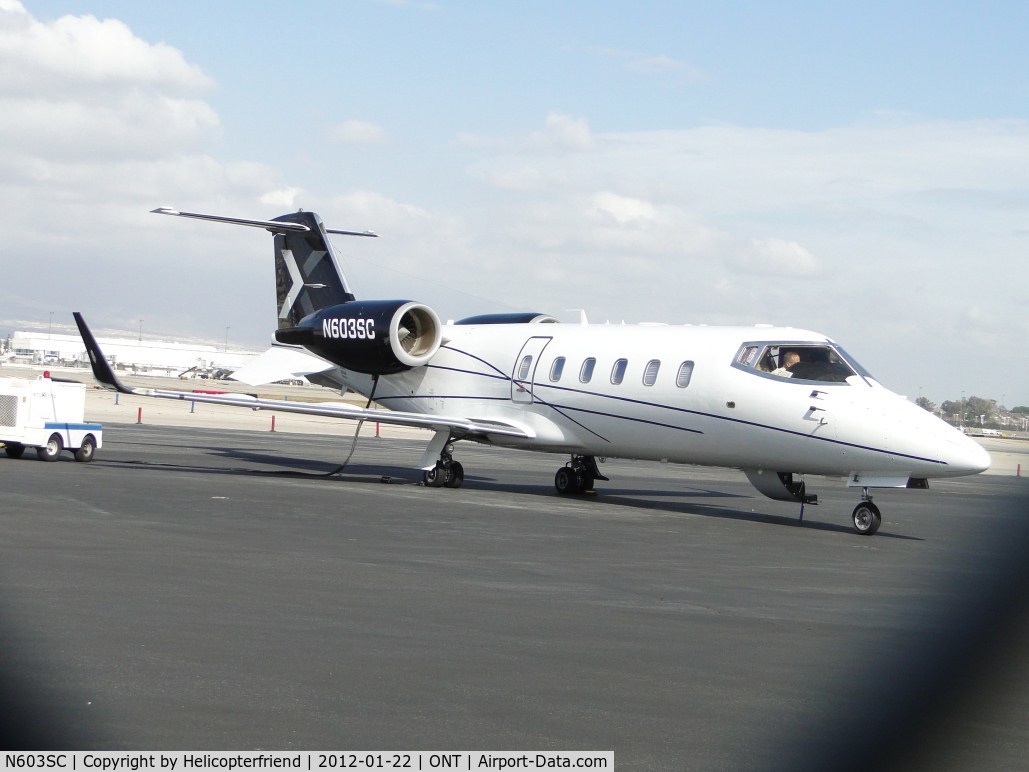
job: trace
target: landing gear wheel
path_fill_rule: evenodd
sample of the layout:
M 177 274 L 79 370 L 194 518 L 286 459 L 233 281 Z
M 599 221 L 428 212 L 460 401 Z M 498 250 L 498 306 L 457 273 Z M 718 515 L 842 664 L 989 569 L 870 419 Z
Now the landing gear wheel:
M 79 449 L 74 452 L 75 460 L 79 462 L 90 462 L 94 457 L 96 449 L 96 443 L 92 436 L 87 435 L 83 440 Z
M 881 514 L 877 506 L 869 501 L 863 501 L 854 510 L 852 515 L 854 527 L 857 532 L 862 535 L 872 535 L 877 532 L 881 524 Z
M 24 445 L 13 443 L 5 444 L 4 450 L 7 456 L 11 458 L 18 459 L 23 456 L 25 449 Z
M 443 487 L 446 481 L 446 472 L 444 468 L 437 464 L 437 465 L 423 473 L 423 481 L 426 486 L 436 488 Z
M 577 476 L 571 468 L 567 467 L 561 467 L 557 472 L 555 476 L 555 488 L 559 494 L 569 494 L 576 493 L 578 481 Z
M 444 486 L 450 488 L 459 488 L 463 484 L 464 476 L 464 471 L 461 463 L 456 461 L 450 463 L 446 470 Z
M 40 460 L 47 461 L 57 461 L 63 449 L 63 443 L 59 434 L 53 434 L 49 439 L 46 445 L 41 447 L 37 448 L 37 455 Z
M 582 494 L 587 491 L 592 491 L 596 480 L 609 480 L 602 475 L 597 467 L 595 456 L 586 456 L 572 455 L 570 463 L 558 470 L 555 476 L 555 487 L 560 494 Z

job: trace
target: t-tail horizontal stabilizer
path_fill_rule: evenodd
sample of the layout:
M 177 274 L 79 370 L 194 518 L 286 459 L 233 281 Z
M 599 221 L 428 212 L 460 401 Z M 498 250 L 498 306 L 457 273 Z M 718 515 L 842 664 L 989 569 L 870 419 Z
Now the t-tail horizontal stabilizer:
M 170 207 L 160 207 L 150 211 L 153 213 L 197 219 L 253 227 L 262 228 L 273 233 L 310 233 L 312 228 L 301 223 L 288 222 L 280 220 L 263 220 L 239 218 L 180 211 Z M 330 234 L 366 237 L 378 237 L 376 233 L 369 231 L 359 231 L 325 228 L 325 232 Z

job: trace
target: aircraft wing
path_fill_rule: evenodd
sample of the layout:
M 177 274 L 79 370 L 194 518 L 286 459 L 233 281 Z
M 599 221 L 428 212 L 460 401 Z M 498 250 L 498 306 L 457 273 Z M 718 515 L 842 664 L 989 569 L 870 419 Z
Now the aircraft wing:
M 245 394 L 209 394 L 145 388 L 129 388 L 118 379 L 80 313 L 74 312 L 74 317 L 87 350 L 94 376 L 105 387 L 133 395 L 242 407 L 258 410 L 274 410 L 279 412 L 340 418 L 354 420 L 369 420 L 387 424 L 429 429 L 439 433 L 446 432 L 456 438 L 472 436 L 478 437 L 503 436 L 532 438 L 536 435 L 529 428 L 492 420 L 413 413 L 385 410 L 371 410 L 343 403 L 328 402 L 318 403 L 303 403 L 284 400 L 264 399 Z
M 260 385 L 274 382 L 287 378 L 296 378 L 322 372 L 335 367 L 330 363 L 304 350 L 292 346 L 274 345 L 254 360 L 232 373 L 231 377 L 235 380 L 251 385 Z

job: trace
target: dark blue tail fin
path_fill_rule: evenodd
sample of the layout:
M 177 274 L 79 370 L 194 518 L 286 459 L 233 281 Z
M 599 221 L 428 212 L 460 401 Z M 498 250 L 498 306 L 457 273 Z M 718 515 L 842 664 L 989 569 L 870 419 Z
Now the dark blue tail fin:
M 306 231 L 282 231 L 274 234 L 275 278 L 279 329 L 296 327 L 303 318 L 321 309 L 341 304 L 355 299 L 334 254 L 323 224 L 315 213 L 299 211 L 276 218 L 273 222 L 305 225 Z

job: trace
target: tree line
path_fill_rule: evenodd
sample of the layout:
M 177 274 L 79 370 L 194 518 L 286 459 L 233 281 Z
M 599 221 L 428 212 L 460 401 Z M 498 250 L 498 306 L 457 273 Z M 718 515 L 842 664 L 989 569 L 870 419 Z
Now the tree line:
M 1020 416 L 1029 416 L 1029 406 L 1019 406 L 1009 409 L 999 405 L 996 400 L 972 396 L 962 400 L 945 400 L 938 406 L 926 397 L 918 397 L 916 404 L 928 411 L 939 415 L 945 420 L 951 423 L 966 425 L 974 425 L 992 428 L 1004 428 L 1014 417 L 1006 414 L 1016 414 Z M 1009 421 L 1001 420 L 1005 418 Z

